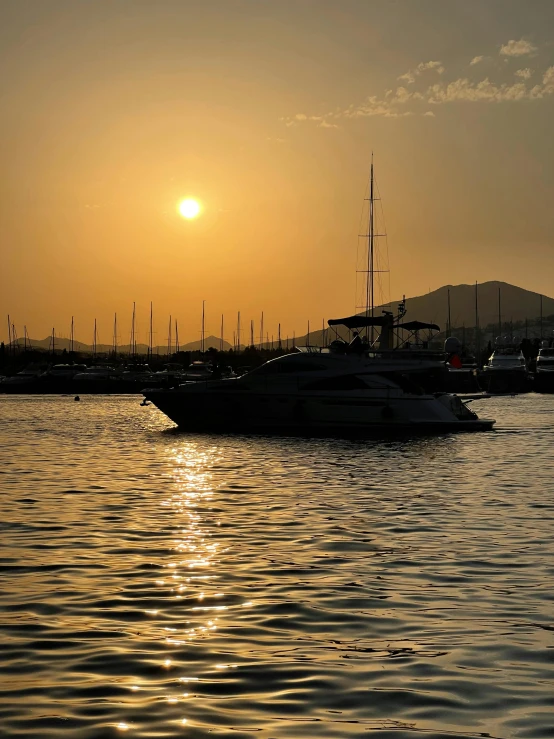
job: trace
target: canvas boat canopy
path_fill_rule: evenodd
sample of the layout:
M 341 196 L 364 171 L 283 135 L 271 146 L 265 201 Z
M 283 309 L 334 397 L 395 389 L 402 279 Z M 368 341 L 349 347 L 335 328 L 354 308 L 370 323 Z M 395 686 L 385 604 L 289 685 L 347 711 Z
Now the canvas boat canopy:
M 373 326 L 378 326 L 383 327 L 391 320 L 385 316 L 374 317 L 368 316 L 359 316 L 355 315 L 339 319 L 328 319 L 328 326 L 343 325 L 348 328 L 351 329 L 363 328 Z
M 440 331 L 440 327 L 436 324 L 417 321 L 412 321 L 410 322 L 403 323 L 395 325 L 395 328 L 402 328 L 413 332 L 425 329 L 429 329 L 433 330 Z

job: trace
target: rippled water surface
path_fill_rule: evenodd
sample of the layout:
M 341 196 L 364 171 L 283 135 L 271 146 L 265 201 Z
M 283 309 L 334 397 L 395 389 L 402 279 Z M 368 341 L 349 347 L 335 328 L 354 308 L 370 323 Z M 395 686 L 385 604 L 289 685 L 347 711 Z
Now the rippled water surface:
M 259 737 L 264 739 L 365 736 L 374 731 L 384 738 L 485 736 L 542 738 L 554 736 L 554 463 L 554 397 L 532 395 L 479 401 L 480 415 L 497 417 L 497 432 L 377 442 L 177 434 L 156 408 L 139 406 L 140 397 L 84 397 L 79 404 L 66 397 L 0 397 L 0 492 L 2 508 L 0 550 L 0 736 L 5 737 Z

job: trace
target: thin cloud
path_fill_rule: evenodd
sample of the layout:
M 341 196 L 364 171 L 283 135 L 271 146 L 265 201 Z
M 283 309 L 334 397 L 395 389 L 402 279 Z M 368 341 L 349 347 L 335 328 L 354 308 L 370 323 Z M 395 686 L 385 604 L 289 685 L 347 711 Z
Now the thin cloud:
M 533 73 L 531 69 L 529 68 L 523 68 L 525 69 L 520 69 L 515 72 L 515 76 L 521 79 L 526 80 L 530 79 Z
M 318 115 L 309 115 L 302 113 L 279 119 L 288 127 L 313 123 L 322 128 L 333 129 L 340 128 L 340 120 L 372 117 L 401 118 L 417 115 L 424 117 L 437 117 L 431 106 L 436 110 L 441 105 L 455 103 L 513 103 L 525 101 L 536 101 L 554 94 L 554 66 L 550 66 L 543 72 L 541 81 L 534 84 L 530 82 L 532 76 L 542 74 L 526 66 L 514 72 L 515 80 L 503 82 L 486 77 L 478 81 L 463 77 L 450 81 L 442 79 L 424 89 L 409 88 L 424 72 L 433 71 L 442 76 L 446 70 L 441 61 L 430 61 L 421 63 L 398 78 L 407 83 L 392 89 L 385 89 L 381 95 L 370 95 L 360 102 L 351 104 L 345 108 L 338 107 L 331 111 Z M 522 39 L 518 41 L 512 40 L 500 48 L 500 54 L 505 57 L 504 61 L 508 62 L 510 57 L 516 57 L 534 53 L 536 46 Z M 491 57 L 480 55 L 470 60 L 470 66 L 474 66 Z
M 416 68 L 405 73 L 397 78 L 399 80 L 404 81 L 408 84 L 413 84 L 418 76 L 429 70 L 434 70 L 439 74 L 444 74 L 445 68 L 441 61 L 430 61 L 428 62 L 421 62 Z
M 537 47 L 530 42 L 524 39 L 517 40 L 511 40 L 505 45 L 501 46 L 499 54 L 502 56 L 517 57 L 529 55 L 537 51 Z

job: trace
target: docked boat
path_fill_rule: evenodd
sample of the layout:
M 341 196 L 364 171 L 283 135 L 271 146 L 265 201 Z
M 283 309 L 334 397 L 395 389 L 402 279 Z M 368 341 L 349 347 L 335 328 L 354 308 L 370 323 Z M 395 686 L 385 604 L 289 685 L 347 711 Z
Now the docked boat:
M 494 420 L 479 418 L 460 397 L 452 394 L 426 392 L 419 381 L 437 370 L 437 358 L 413 355 L 408 362 L 405 356 L 396 357 L 390 346 L 391 319 L 354 316 L 329 322 L 330 326 L 340 323 L 346 326 L 381 326 L 380 347 L 336 341 L 324 349 L 307 348 L 272 360 L 240 377 L 182 384 L 174 389 L 145 389 L 143 395 L 180 427 L 187 430 L 321 435 L 330 434 L 361 435 L 396 431 L 417 432 L 491 430 Z
M 485 391 L 493 393 L 517 393 L 529 391 L 530 379 L 525 358 L 520 348 L 512 344 L 496 346 L 481 374 L 481 383 Z
M 550 392 L 554 392 L 554 347 L 541 347 L 536 362 L 534 381 L 535 391 L 543 393 Z

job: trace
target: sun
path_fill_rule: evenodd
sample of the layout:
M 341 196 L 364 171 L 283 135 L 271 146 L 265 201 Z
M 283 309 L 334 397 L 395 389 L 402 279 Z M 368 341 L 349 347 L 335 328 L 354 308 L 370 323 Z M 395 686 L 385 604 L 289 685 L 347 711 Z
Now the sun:
M 196 200 L 191 198 L 186 198 L 179 203 L 178 208 L 179 212 L 181 216 L 187 219 L 192 219 L 196 218 L 199 214 L 201 209 L 200 203 Z

